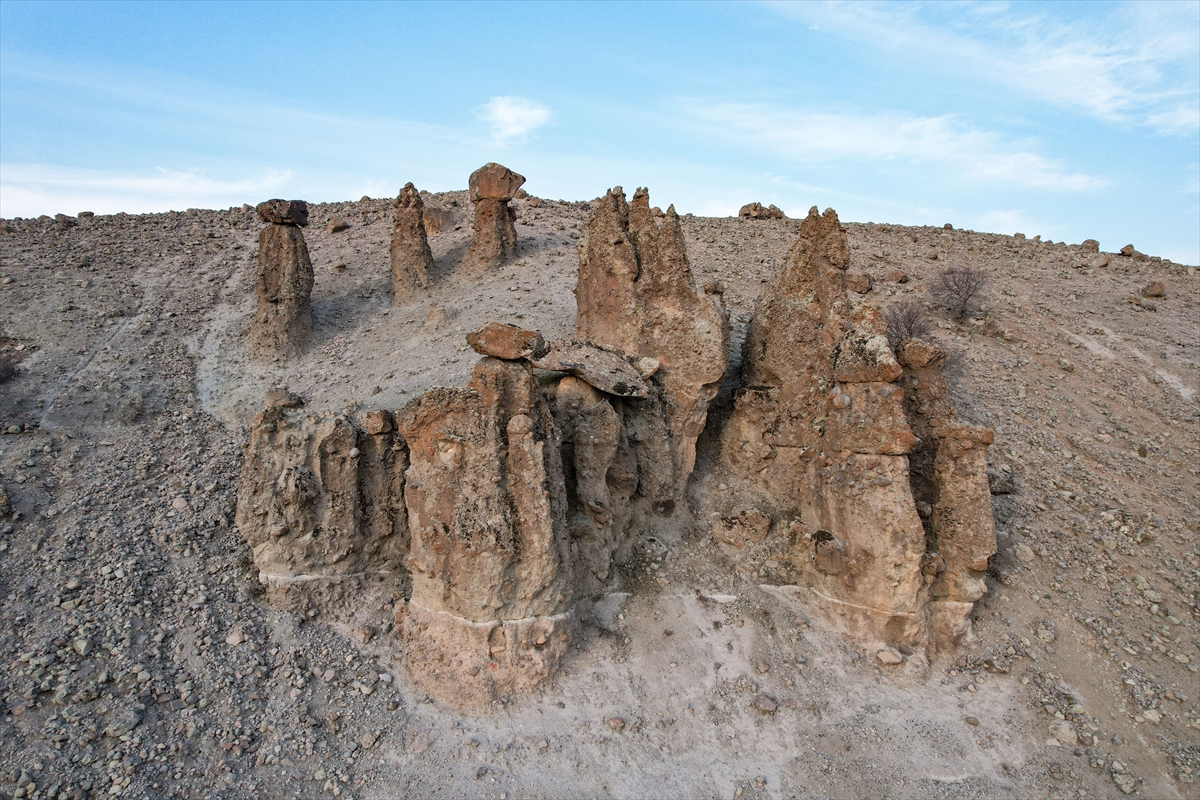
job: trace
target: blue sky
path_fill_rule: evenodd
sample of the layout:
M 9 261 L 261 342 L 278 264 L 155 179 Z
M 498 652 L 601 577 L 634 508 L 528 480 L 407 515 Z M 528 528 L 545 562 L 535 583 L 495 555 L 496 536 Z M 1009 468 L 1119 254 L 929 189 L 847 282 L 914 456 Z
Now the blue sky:
M 543 197 L 590 200 L 612 185 L 649 186 L 654 203 L 700 214 L 732 214 L 746 201 L 773 202 L 792 214 L 832 205 L 845 220 L 957 226 L 1077 242 L 1091 236 L 1111 251 L 1130 241 L 1145 252 L 1200 263 L 1200 2 L 787 4 L 592 3 L 554 4 L 31 3 L 3 0 L 0 4 L 0 216 L 238 206 L 277 195 L 317 201 L 393 196 L 407 180 L 431 191 L 464 188 L 471 169 L 494 159 L 528 176 L 528 190 Z

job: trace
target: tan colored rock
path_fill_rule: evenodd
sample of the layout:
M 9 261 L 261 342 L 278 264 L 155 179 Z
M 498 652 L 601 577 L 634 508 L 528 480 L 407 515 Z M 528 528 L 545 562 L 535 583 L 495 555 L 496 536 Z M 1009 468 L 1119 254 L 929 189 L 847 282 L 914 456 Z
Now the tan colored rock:
M 486 699 L 504 687 L 521 688 L 534 676 L 519 673 L 528 663 L 541 663 L 542 679 L 554 670 L 557 650 L 519 636 L 508 637 L 509 629 L 556 630 L 569 626 L 573 605 L 570 548 L 566 522 L 567 507 L 558 434 L 551 412 L 527 363 L 485 358 L 477 365 L 467 388 L 434 389 L 406 406 L 397 416 L 398 426 L 411 451 L 405 490 L 411 536 L 410 558 L 414 590 L 402 628 L 415 651 L 431 656 L 407 659 L 414 677 L 428 692 L 451 702 Z M 467 667 L 447 671 L 433 655 L 464 648 L 467 655 L 454 657 Z M 481 651 L 480 623 L 489 630 L 483 641 L 499 635 L 507 638 Z
M 270 597 L 284 607 L 299 610 L 313 609 L 353 617 L 359 609 L 379 607 L 362 602 L 369 596 L 388 598 L 408 581 L 404 560 L 408 546 L 407 518 L 403 497 L 407 452 L 385 412 L 377 412 L 362 425 L 340 416 L 315 416 L 302 411 L 294 395 L 276 395 L 251 424 L 244 455 L 235 522 L 253 553 L 254 561 Z
M 1087 266 L 1094 269 L 1103 268 L 1109 266 L 1111 260 L 1109 255 L 1105 253 L 1097 253 L 1089 258 L 1086 263 Z
M 911 454 L 911 484 L 915 499 L 932 509 L 925 522 L 930 555 L 936 555 L 936 569 L 926 571 L 930 599 L 931 639 L 936 648 L 955 647 L 971 637 L 970 613 L 974 603 L 986 593 L 985 575 L 990 557 L 996 552 L 996 536 L 990 486 L 987 473 L 987 449 L 994 437 L 990 429 L 959 424 L 949 401 L 947 385 L 940 369 L 946 352 L 928 342 L 905 340 L 897 348 L 898 359 L 904 367 L 905 409 L 919 442 Z
M 393 302 L 402 303 L 416 298 L 423 297 L 428 286 L 428 276 L 434 264 L 426 233 L 423 202 L 420 194 L 411 182 L 405 185 L 394 203 L 395 218 L 390 247 Z
M 248 337 L 247 348 L 252 355 L 264 357 L 291 357 L 302 350 L 311 329 L 309 302 L 314 281 L 313 267 L 299 222 L 291 223 L 268 223 L 259 235 L 258 272 L 256 283 L 257 311 Z M 307 223 L 307 210 L 303 201 L 291 201 L 281 210 L 277 205 L 285 201 L 270 201 L 259 206 L 259 216 L 283 219 L 302 219 Z
M 266 223 L 273 224 L 293 225 L 301 227 L 308 226 L 308 207 L 304 201 L 292 200 L 272 199 L 257 205 L 255 210 L 258 216 Z
M 589 594 L 601 589 L 611 577 L 611 569 L 618 551 L 628 544 L 628 528 L 632 513 L 630 501 L 638 483 L 637 460 L 627 441 L 620 412 L 607 397 L 581 379 L 567 376 L 559 382 L 555 391 L 554 415 L 562 440 L 564 479 L 568 499 L 567 516 L 577 567 L 575 581 L 579 594 Z
M 661 405 L 668 431 L 676 496 L 681 497 L 695 462 L 695 442 L 705 424 L 709 404 L 715 396 L 728 363 L 728 322 L 713 298 L 700 289 L 689 264 L 679 219 L 672 205 L 660 219 L 650 209 L 648 191 L 639 188 L 629 204 L 619 186 L 602 198 L 580 237 L 580 271 L 576 291 L 577 307 L 576 338 L 614 349 L 634 358 L 650 357 L 660 364 L 650 381 Z
M 533 360 L 533 364 L 536 368 L 565 372 L 580 378 L 601 391 L 614 396 L 644 398 L 649 394 L 649 388 L 643 380 L 640 372 L 623 357 L 593 345 L 565 340 L 556 340 L 551 342 L 546 352 Z
M 1079 245 L 1084 252 L 1095 253 L 1099 253 L 1099 242 L 1094 239 L 1086 239 Z
M 479 330 L 466 335 L 467 342 L 477 353 L 505 360 L 536 359 L 546 354 L 549 349 L 540 333 L 497 322 L 491 322 Z
M 517 236 L 515 226 L 515 210 L 507 205 L 526 178 L 496 163 L 489 163 L 472 173 L 469 183 L 471 200 L 474 205 L 474 217 L 472 239 L 464 264 L 468 270 L 478 273 L 485 272 L 504 263 L 517 255 Z
M 739 391 L 722 439 L 720 477 L 735 485 L 733 496 L 758 497 L 782 518 L 797 520 L 803 535 L 794 553 L 815 597 L 850 634 L 866 639 L 920 645 L 927 635 L 921 567 L 926 537 L 909 484 L 907 453 L 918 443 L 905 414 L 903 387 L 894 382 L 904 372 L 887 345 L 883 318 L 873 306 L 851 307 L 844 275 L 850 256 L 845 232 L 832 209 L 820 215 L 814 207 L 802 223 L 799 238 L 761 298 L 750 327 L 743 368 L 746 387 Z
M 1142 288 L 1141 293 L 1143 297 L 1152 298 L 1160 298 L 1166 295 L 1164 284 L 1160 281 L 1152 281 Z
M 846 273 L 846 284 L 848 289 L 859 294 L 866 294 L 870 292 L 874 284 L 873 278 L 867 273 L 855 271 L 850 271 Z
M 752 202 L 741 207 L 737 216 L 744 218 L 757 219 L 783 219 L 785 216 L 782 211 L 773 204 L 768 207 L 764 207 L 760 202 Z

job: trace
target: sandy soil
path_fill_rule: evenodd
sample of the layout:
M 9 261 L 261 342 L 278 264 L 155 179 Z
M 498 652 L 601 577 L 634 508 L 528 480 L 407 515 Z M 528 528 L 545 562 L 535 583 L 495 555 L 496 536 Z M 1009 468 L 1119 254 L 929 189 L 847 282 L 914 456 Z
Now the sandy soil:
M 1195 267 L 1115 255 L 1107 267 L 1088 268 L 1080 247 L 960 230 L 847 223 L 854 269 L 875 276 L 868 301 L 926 300 L 930 278 L 948 264 L 984 268 L 992 279 L 982 313 L 960 324 L 931 307 L 938 338 L 966 355 L 953 389 L 961 418 L 996 428 L 991 467 L 1014 491 L 994 496 L 1000 545 L 976 619 L 977 643 L 942 661 L 887 667 L 841 638 L 795 589 L 778 540 L 738 549 L 715 542 L 699 524 L 640 531 L 637 553 L 607 597 L 598 598 L 565 673 L 538 696 L 515 699 L 476 719 L 444 710 L 412 686 L 388 632 L 365 642 L 322 621 L 283 614 L 262 602 L 248 551 L 231 523 L 245 427 L 268 387 L 285 384 L 316 408 L 397 407 L 432 386 L 463 383 L 476 360 L 462 335 L 492 319 L 536 328 L 552 339 L 572 331 L 577 237 L 588 203 L 517 200 L 522 258 L 478 282 L 455 275 L 471 230 L 465 191 L 429 197 L 454 220 L 430 240 L 437 263 L 429 298 L 392 307 L 388 295 L 389 200 L 313 206 L 306 236 L 316 271 L 313 342 L 294 362 L 261 364 L 245 359 L 240 341 L 252 318 L 257 223 L 251 210 L 5 221 L 0 239 L 0 351 L 20 364 L 0 392 L 0 485 L 10 501 L 0 532 L 0 788 L 21 797 L 913 797 L 1189 797 L 1200 765 L 1200 486 L 1200 275 Z M 797 220 L 684 219 L 690 257 L 703 282 L 721 280 L 734 328 L 735 360 L 758 294 L 796 236 Z M 692 495 L 723 490 L 708 480 L 711 448 L 738 375 L 732 369 L 701 445 Z M 1164 283 L 1165 297 L 1141 300 L 1139 290 L 1152 280 Z M 335 217 L 352 225 L 341 233 L 326 232 Z

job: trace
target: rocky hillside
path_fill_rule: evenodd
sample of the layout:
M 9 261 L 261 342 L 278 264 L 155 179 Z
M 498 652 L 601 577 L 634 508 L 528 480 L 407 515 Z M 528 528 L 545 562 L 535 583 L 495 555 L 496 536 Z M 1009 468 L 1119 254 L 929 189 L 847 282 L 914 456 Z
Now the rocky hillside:
M 960 422 L 995 431 L 987 461 L 997 540 L 969 640 L 942 655 L 880 650 L 831 626 L 804 586 L 786 530 L 718 540 L 704 511 L 742 489 L 723 474 L 722 441 L 732 421 L 753 314 L 800 236 L 801 221 L 766 217 L 679 220 L 696 284 L 718 294 L 730 321 L 729 366 L 699 437 L 683 515 L 639 530 L 607 589 L 584 609 L 559 673 L 533 690 L 464 712 L 421 689 L 386 623 L 349 622 L 315 604 L 287 609 L 273 603 L 235 518 L 247 433 L 271 388 L 286 387 L 316 416 L 396 411 L 435 387 L 464 387 L 479 359 L 464 337 L 493 320 L 539 331 L 547 341 L 574 336 L 580 237 L 602 203 L 515 198 L 516 257 L 496 262 L 469 255 L 475 198 L 467 191 L 422 196 L 431 257 L 424 288 L 392 304 L 392 200 L 310 205 L 304 235 L 313 273 L 306 342 L 295 357 L 260 358 L 243 345 L 255 322 L 259 220 L 252 209 L 4 221 L 0 236 L 0 657 L 0 786 L 13 796 L 686 797 L 1191 797 L 1200 765 L 1200 403 L 1200 273 L 1194 268 L 1138 254 L 953 229 L 846 223 L 848 282 L 863 307 L 917 302 L 933 324 L 928 343 L 956 354 L 947 392 Z M 936 277 L 947 267 L 971 267 L 988 278 L 980 304 L 960 319 L 930 299 Z M 507 247 L 500 211 L 492 210 L 498 252 Z

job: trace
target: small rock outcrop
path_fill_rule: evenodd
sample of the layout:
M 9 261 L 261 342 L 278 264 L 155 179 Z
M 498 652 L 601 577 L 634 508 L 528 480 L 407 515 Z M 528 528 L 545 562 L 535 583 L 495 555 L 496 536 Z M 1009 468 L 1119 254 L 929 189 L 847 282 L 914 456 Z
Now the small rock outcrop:
M 602 198 L 580 237 L 580 267 L 576 293 L 577 306 L 576 335 L 579 340 L 600 345 L 637 359 L 650 359 L 658 364 L 648 382 L 653 385 L 652 401 L 641 405 L 639 416 L 656 404 L 668 430 L 667 441 L 672 457 L 670 482 L 675 499 L 681 498 L 695 463 L 695 443 L 706 422 L 709 407 L 728 366 L 729 324 L 717 301 L 699 288 L 688 261 L 679 219 L 672 205 L 665 214 L 650 207 L 647 189 L 638 189 L 629 204 L 619 186 Z
M 410 181 L 404 187 L 394 203 L 395 218 L 390 247 L 391 271 L 393 302 L 402 303 L 424 296 L 428 283 L 428 276 L 433 266 L 433 256 L 427 240 L 422 197 Z
M 314 281 L 313 268 L 301 228 L 308 224 L 308 206 L 302 201 L 271 200 L 257 205 L 257 215 L 266 223 L 259 236 L 258 271 L 256 283 L 257 309 L 248 340 L 248 349 L 252 354 L 263 357 L 290 357 L 300 352 L 311 328 L 309 303 Z
M 783 212 L 773 204 L 765 208 L 760 202 L 752 202 L 741 207 L 738 213 L 738 217 L 753 219 L 782 219 L 786 218 Z
M 266 408 L 252 421 L 245 450 L 237 504 L 236 525 L 251 549 L 263 585 L 275 603 L 295 611 L 328 613 L 345 620 L 361 617 L 364 610 L 398 598 L 407 582 L 408 523 L 403 501 L 408 455 L 403 439 L 397 436 L 390 413 L 370 411 L 356 420 L 340 415 L 314 415 L 304 412 L 300 397 L 273 389 L 268 395 Z M 365 603 L 368 596 L 379 602 Z
M 909 646 L 950 646 L 968 633 L 970 605 L 983 594 L 982 571 L 995 548 L 985 454 L 992 432 L 956 424 L 946 402 L 939 358 L 928 357 L 917 375 L 917 343 L 905 343 L 906 367 L 897 360 L 886 338 L 886 325 L 876 307 L 852 303 L 845 283 L 849 252 L 845 232 L 832 209 L 820 214 L 812 208 L 783 267 L 760 299 L 746 342 L 742 387 L 722 437 L 720 477 L 737 489 L 726 494 L 744 512 L 766 513 L 795 536 L 794 561 L 812 595 L 859 638 Z M 734 507 L 715 506 L 714 535 L 723 540 L 743 540 L 750 526 Z M 929 391 L 945 406 L 937 413 Z M 917 510 L 929 510 L 927 525 Z
M 515 226 L 515 210 L 510 207 L 509 203 L 525 181 L 524 177 L 499 164 L 490 162 L 471 174 L 469 181 L 470 198 L 474 206 L 474 219 L 471 243 L 463 264 L 470 270 L 477 273 L 483 273 L 504 263 L 517 255 L 517 236 Z

